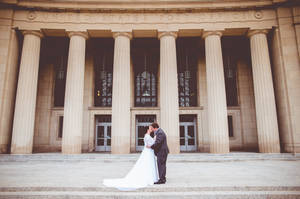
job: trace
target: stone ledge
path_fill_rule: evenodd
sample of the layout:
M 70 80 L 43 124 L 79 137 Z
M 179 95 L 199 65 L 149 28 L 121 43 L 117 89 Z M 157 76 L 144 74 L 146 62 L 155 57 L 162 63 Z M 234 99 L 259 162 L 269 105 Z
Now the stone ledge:
M 72 155 L 73 154 L 68 155 L 59 153 L 38 153 L 34 154 L 27 154 L 21 155 L 11 154 L 0 154 L 0 162 L 26 162 L 30 161 L 55 162 L 69 161 L 82 162 L 135 162 L 140 155 L 141 154 L 137 153 L 118 155 L 106 153 L 87 153 Z M 183 153 L 174 155 L 172 154 L 168 156 L 168 162 L 219 162 L 254 161 L 258 160 L 289 161 L 300 161 L 300 154 L 295 154 L 285 153 L 275 154 L 253 153 L 248 153 L 243 153 L 216 154 L 206 153 Z
M 197 186 L 184 187 L 180 186 L 171 186 L 167 184 L 161 186 L 153 186 L 141 189 L 134 191 L 129 191 L 132 192 L 163 192 L 161 193 L 168 192 L 191 192 L 191 191 L 195 192 L 222 191 L 226 192 L 241 191 L 247 192 L 248 191 L 254 192 L 255 191 L 261 192 L 262 191 L 278 191 L 284 192 L 282 191 L 291 192 L 300 192 L 300 187 L 290 186 L 226 186 L 228 187 L 222 186 L 209 186 L 205 187 Z M 102 185 L 98 187 L 0 187 L 0 195 L 4 192 L 62 192 L 123 192 L 116 189 L 104 187 Z
M 6 192 L 0 193 L 0 199 L 20 198 L 25 199 L 29 198 L 32 199 L 49 198 L 47 199 L 76 198 L 84 199 L 107 198 L 147 198 L 151 199 L 156 198 L 175 198 L 173 199 L 182 198 L 215 199 L 233 199 L 231 198 L 240 199 L 263 199 L 268 198 L 277 199 L 298 199 L 300 195 L 300 192 L 296 191 L 287 192 L 283 191 L 248 191 L 244 192 L 236 191 L 206 191 L 204 192 L 145 192 L 147 193 L 139 192 L 122 192 L 124 193 L 116 192 L 61 192 L 33 192 L 29 193 L 19 192 L 11 193 L 13 192 Z

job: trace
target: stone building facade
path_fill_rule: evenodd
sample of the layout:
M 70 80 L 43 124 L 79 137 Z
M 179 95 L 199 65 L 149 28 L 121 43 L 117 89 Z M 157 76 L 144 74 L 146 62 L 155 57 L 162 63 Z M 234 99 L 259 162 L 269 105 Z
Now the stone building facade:
M 213 1 L 147 0 L 127 0 L 121 1 L 95 0 L 53 1 L 1 0 L 0 17 L 0 153 L 25 154 L 36 152 L 46 152 L 61 151 L 68 154 L 98 151 L 104 151 L 116 154 L 124 154 L 139 151 L 143 148 L 143 137 L 146 126 L 156 120 L 167 134 L 168 143 L 171 153 L 190 151 L 218 153 L 227 153 L 231 151 L 254 151 L 266 153 L 276 153 L 283 152 L 296 153 L 300 151 L 300 6 L 297 1 L 277 0 L 217 0 Z

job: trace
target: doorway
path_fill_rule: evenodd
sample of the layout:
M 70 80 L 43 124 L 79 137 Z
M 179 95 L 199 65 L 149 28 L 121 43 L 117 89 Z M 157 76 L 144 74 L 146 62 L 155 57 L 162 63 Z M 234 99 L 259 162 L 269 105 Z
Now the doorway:
M 197 150 L 196 131 L 196 115 L 180 115 L 180 151 L 195 151 Z
M 109 115 L 100 115 L 96 116 L 96 132 L 95 147 L 95 151 L 102 151 L 106 152 L 111 151 L 111 116 Z
M 144 136 L 147 131 L 148 127 L 154 122 L 156 121 L 156 116 L 154 115 L 136 115 L 136 151 L 142 151 L 144 147 Z

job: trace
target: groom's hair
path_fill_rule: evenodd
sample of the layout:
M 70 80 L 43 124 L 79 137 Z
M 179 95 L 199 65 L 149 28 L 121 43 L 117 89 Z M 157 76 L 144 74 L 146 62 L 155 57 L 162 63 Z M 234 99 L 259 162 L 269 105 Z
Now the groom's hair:
M 150 125 L 154 128 L 159 128 L 159 125 L 155 122 Z

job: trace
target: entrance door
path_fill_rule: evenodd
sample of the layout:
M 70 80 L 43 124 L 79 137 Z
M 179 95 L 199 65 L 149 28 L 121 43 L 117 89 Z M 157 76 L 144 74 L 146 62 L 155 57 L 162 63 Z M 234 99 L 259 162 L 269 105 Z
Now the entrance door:
M 180 150 L 183 151 L 195 151 L 197 150 L 196 133 L 196 116 L 194 115 L 180 115 Z
M 100 116 L 96 116 L 96 136 L 95 151 L 111 151 L 111 116 L 109 115 L 102 115 Z
M 144 136 L 147 131 L 148 127 L 155 121 L 156 121 L 156 116 L 154 115 L 137 115 L 136 118 L 136 151 L 142 151 L 144 147 Z

